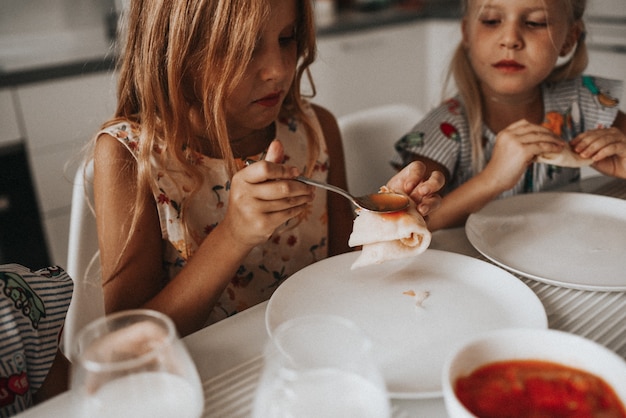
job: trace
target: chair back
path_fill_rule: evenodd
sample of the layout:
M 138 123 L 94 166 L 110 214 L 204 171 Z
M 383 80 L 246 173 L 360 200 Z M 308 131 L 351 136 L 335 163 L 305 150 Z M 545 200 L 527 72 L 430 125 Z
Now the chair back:
M 93 202 L 93 160 L 80 165 L 74 177 L 69 230 L 68 257 L 66 271 L 74 281 L 74 293 L 68 311 L 64 327 L 62 343 L 63 351 L 69 358 L 73 352 L 76 335 L 83 327 L 95 319 L 104 315 L 104 305 L 101 281 L 96 223 L 90 202 Z
M 412 106 L 403 104 L 390 104 L 358 111 L 338 118 L 338 124 L 341 132 L 346 165 L 347 183 L 349 191 L 356 195 L 360 195 L 375 192 L 389 180 L 397 172 L 390 164 L 394 151 L 393 145 L 398 140 L 420 121 L 424 113 Z

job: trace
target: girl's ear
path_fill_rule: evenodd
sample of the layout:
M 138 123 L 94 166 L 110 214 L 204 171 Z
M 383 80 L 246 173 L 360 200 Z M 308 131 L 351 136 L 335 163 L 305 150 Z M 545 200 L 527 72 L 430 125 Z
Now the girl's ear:
M 584 34 L 583 26 L 581 21 L 577 21 L 571 26 L 568 34 L 559 54 L 562 57 L 567 56 L 572 50 L 576 45 Z

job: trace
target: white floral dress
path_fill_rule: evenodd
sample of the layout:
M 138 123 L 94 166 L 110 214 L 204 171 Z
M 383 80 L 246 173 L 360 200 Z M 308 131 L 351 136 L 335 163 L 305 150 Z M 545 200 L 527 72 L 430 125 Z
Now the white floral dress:
M 223 160 L 197 155 L 197 163 L 203 171 L 204 181 L 200 189 L 191 197 L 189 192 L 191 180 L 173 158 L 163 163 L 156 148 L 152 159 L 153 193 L 157 205 L 164 245 L 163 259 L 166 279 L 171 279 L 183 268 L 205 238 L 224 218 L 227 209 L 230 180 Z M 268 299 L 279 284 L 292 274 L 313 262 L 327 257 L 328 218 L 325 191 L 318 190 L 314 201 L 310 206 L 303 220 L 294 226 L 279 228 L 267 242 L 254 248 L 240 266 L 210 315 L 207 325 L 218 321 Z M 284 145 L 286 162 L 304 171 L 307 159 L 307 132 L 302 123 L 294 118 L 276 120 L 276 137 Z M 138 146 L 140 126 L 122 122 L 101 131 L 118 139 L 136 157 Z M 312 175 L 315 180 L 326 181 L 329 167 L 328 154 L 319 122 L 312 108 L 307 106 L 306 110 L 321 141 L 320 153 Z M 179 212 L 183 202 L 187 202 L 184 216 Z

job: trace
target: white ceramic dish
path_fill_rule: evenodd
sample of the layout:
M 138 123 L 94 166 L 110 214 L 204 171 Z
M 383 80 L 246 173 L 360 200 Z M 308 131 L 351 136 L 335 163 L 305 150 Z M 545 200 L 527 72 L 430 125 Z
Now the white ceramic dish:
M 357 256 L 357 252 L 330 258 L 314 264 L 294 274 L 279 287 L 269 301 L 266 312 L 266 326 L 270 334 L 281 323 L 290 318 L 313 314 L 333 314 L 346 317 L 352 320 L 367 333 L 374 343 L 374 355 L 383 373 L 388 390 L 393 398 L 424 398 L 442 396 L 441 372 L 446 355 L 455 343 L 488 330 L 513 327 L 547 328 L 547 320 L 544 308 L 535 294 L 526 285 L 506 271 L 483 261 L 457 254 L 429 249 L 418 257 L 394 261 L 354 270 L 349 269 Z M 417 304 L 417 298 L 404 292 L 430 292 L 420 308 Z
M 487 258 L 511 271 L 535 280 L 554 285 L 577 289 L 597 291 L 626 291 L 626 258 L 623 253 L 626 248 L 626 201 L 616 198 L 578 193 L 543 192 L 516 196 L 491 202 L 478 212 L 469 216 L 466 226 L 466 234 L 472 245 Z
M 600 377 L 611 386 L 624 405 L 626 405 L 626 361 L 614 352 L 599 344 L 579 336 L 561 331 L 543 329 L 502 329 L 487 332 L 460 344 L 451 351 L 443 367 L 442 380 L 445 406 L 450 418 L 474 418 L 475 416 L 466 409 L 454 394 L 453 384 L 459 377 L 468 375 L 477 368 L 496 361 L 517 360 L 544 360 L 586 371 Z

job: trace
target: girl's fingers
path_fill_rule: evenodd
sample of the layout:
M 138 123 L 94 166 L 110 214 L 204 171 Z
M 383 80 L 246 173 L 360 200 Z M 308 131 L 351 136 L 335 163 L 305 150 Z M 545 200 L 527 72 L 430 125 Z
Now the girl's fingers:
M 240 176 L 246 183 L 256 184 L 266 182 L 271 180 L 286 179 L 292 179 L 300 174 L 299 170 L 295 167 L 275 163 L 268 160 L 263 160 L 250 165 L 236 174 L 235 176 Z
M 425 182 L 419 183 L 415 189 L 421 196 L 426 196 L 431 195 L 437 193 L 442 189 L 445 184 L 445 176 L 439 171 L 433 171 Z
M 274 139 L 270 144 L 268 148 L 266 153 L 265 160 L 275 163 L 280 164 L 284 161 L 284 148 L 279 140 Z
M 387 185 L 390 189 L 405 193 L 408 195 L 424 195 L 439 192 L 445 182 L 444 174 L 438 171 L 433 171 L 428 178 L 425 178 L 426 172 L 426 168 L 425 164 L 419 161 L 414 161 L 405 167 L 397 174 L 390 179 Z
M 261 203 L 262 209 L 262 213 L 267 216 L 270 215 L 278 215 L 283 214 L 288 219 L 292 217 L 294 212 L 297 214 L 311 202 L 311 199 L 301 196 L 300 197 L 288 198 L 270 201 Z
M 388 180 L 386 186 L 392 190 L 409 194 L 419 183 L 422 179 L 425 169 L 425 164 L 415 161 L 409 164 Z
M 558 137 L 550 130 L 546 127 L 531 123 L 525 120 L 520 120 L 510 125 L 501 132 L 503 134 L 510 135 L 524 144 L 528 144 L 540 142 L 546 142 L 554 144 L 561 147 L 565 145 L 565 141 Z
M 616 128 L 610 128 L 606 129 L 599 129 L 586 132 L 580 135 L 572 141 L 572 148 L 584 158 L 592 158 L 596 161 L 619 152 L 622 147 L 626 146 L 626 136 Z
M 417 206 L 417 209 L 422 216 L 426 216 L 430 213 L 439 208 L 442 200 L 441 196 L 437 195 L 429 195 L 421 199 Z

